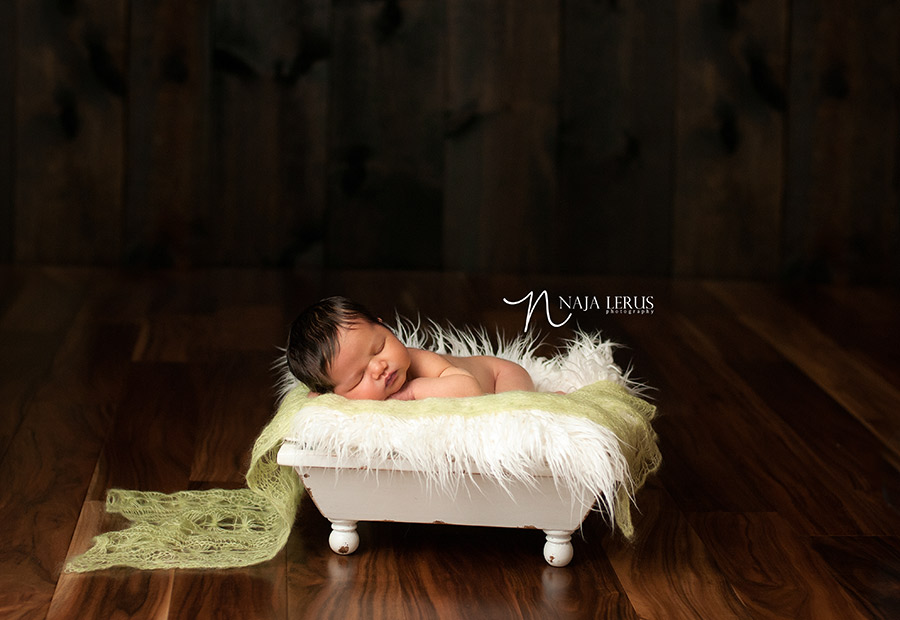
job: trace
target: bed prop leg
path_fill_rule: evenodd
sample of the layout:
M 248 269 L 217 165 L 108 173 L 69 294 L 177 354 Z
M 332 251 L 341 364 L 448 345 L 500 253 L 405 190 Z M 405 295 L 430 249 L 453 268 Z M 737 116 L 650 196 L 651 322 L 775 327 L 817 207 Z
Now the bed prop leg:
M 544 546 L 544 557 L 548 564 L 555 567 L 562 567 L 568 565 L 572 558 L 574 553 L 571 541 L 571 536 L 574 530 L 544 530 L 546 537 L 546 542 Z
M 357 531 L 357 521 L 347 520 L 331 520 L 332 524 L 332 531 L 329 537 L 329 545 L 334 552 L 341 555 L 347 555 L 352 553 L 358 548 L 359 542 L 359 535 Z

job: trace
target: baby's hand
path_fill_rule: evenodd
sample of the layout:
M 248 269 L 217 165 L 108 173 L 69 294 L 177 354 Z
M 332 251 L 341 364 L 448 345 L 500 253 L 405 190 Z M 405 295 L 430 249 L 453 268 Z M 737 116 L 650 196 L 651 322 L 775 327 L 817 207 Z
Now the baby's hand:
M 389 395 L 388 400 L 415 400 L 415 396 L 413 391 L 412 386 L 413 381 L 408 381 L 402 388 L 390 396 Z

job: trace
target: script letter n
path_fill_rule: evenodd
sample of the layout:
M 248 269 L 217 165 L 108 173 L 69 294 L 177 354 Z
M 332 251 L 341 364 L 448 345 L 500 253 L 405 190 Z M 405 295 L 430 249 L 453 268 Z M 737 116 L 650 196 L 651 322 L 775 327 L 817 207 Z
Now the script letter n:
M 518 305 L 527 301 L 527 310 L 525 324 L 523 331 L 527 333 L 532 316 L 535 309 L 542 299 L 544 303 L 545 313 L 548 323 L 554 327 L 560 327 L 566 324 L 573 314 L 569 313 L 567 317 L 560 323 L 555 323 L 550 316 L 548 296 L 547 291 L 543 290 L 535 299 L 533 290 L 519 300 L 513 301 L 503 298 L 504 302 L 509 305 Z

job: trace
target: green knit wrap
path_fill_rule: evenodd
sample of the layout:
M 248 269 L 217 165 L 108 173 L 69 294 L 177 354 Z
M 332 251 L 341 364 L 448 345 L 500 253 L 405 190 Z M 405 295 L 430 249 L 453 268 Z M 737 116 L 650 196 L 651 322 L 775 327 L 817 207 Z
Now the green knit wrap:
M 651 421 L 655 415 L 655 408 L 617 384 L 601 380 L 566 395 L 514 392 L 461 399 L 426 399 L 422 401 L 353 401 L 330 395 L 308 400 L 308 389 L 301 384 L 285 396 L 275 416 L 256 440 L 247 477 L 247 489 L 186 491 L 171 494 L 113 489 L 107 493 L 106 511 L 121 514 L 132 522 L 126 529 L 97 535 L 90 550 L 68 562 L 66 572 L 86 572 L 120 565 L 143 569 L 196 568 L 221 568 L 247 566 L 271 559 L 282 549 L 290 533 L 304 488 L 292 468 L 276 464 L 276 454 L 284 438 L 290 434 L 293 418 L 305 405 L 317 403 L 339 408 L 346 416 L 373 410 L 404 417 L 456 414 L 463 415 L 489 415 L 493 412 L 538 409 L 556 414 L 584 417 L 614 432 L 630 470 L 630 480 L 616 489 L 614 522 L 628 539 L 634 534 L 630 514 L 631 497 L 660 465 L 661 459 Z
M 282 549 L 290 533 L 303 489 L 293 468 L 279 466 L 276 462 L 277 451 L 290 428 L 296 409 L 282 403 L 274 417 L 256 439 L 246 477 L 247 489 L 218 489 L 176 492 L 172 494 L 114 489 L 107 491 L 106 512 L 122 514 L 132 522 L 127 529 L 102 534 L 94 538 L 91 549 L 67 563 L 66 572 L 87 572 L 115 566 L 128 566 L 141 569 L 196 568 L 225 568 L 247 566 L 271 559 Z

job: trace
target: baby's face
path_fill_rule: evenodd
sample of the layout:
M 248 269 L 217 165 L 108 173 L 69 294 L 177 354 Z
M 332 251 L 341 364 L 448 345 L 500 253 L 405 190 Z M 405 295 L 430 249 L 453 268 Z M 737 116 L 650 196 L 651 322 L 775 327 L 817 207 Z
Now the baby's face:
M 383 325 L 359 321 L 346 328 L 340 328 L 338 336 L 338 350 L 329 368 L 329 376 L 335 384 L 334 393 L 352 399 L 361 399 L 384 400 L 399 390 L 406 382 L 410 361 L 410 357 L 406 347 Z

